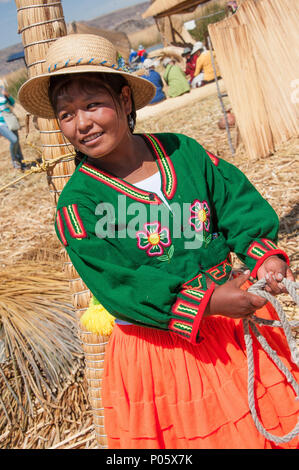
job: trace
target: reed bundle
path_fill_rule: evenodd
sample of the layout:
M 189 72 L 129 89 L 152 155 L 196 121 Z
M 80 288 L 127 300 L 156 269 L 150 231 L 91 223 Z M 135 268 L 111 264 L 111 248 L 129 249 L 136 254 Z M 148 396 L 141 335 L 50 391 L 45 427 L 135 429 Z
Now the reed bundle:
M 0 326 L 2 351 L 0 365 L 1 395 L 2 415 L 10 424 L 15 425 L 21 411 L 33 416 L 37 402 L 46 409 L 51 407 L 57 397 L 72 380 L 73 375 L 79 367 L 82 356 L 81 344 L 76 334 L 76 321 L 68 293 L 68 286 L 62 274 L 57 274 L 56 268 L 47 264 L 39 264 L 38 269 L 34 261 L 24 261 L 8 266 L 0 274 Z M 7 363 L 11 364 L 10 374 L 6 376 L 4 369 Z M 18 412 L 14 412 L 17 404 L 19 407 Z M 0 430 L 4 429 L 1 423 Z
M 297 26 L 299 14 L 299 6 L 297 0 L 291 0 L 287 3 L 282 0 L 245 0 L 240 6 L 236 14 L 209 26 L 209 31 L 216 54 L 217 59 L 244 143 L 251 158 L 270 155 L 281 143 L 298 134 L 299 129 L 298 120 L 298 107 L 292 96 L 293 89 L 292 84 L 299 76 L 299 60 L 296 44 L 298 40 Z

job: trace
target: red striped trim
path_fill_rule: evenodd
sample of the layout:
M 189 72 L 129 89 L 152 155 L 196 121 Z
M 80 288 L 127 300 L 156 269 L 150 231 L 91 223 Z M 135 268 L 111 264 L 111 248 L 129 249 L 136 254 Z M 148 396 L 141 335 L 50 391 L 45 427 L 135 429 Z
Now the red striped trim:
M 175 303 L 172 307 L 172 312 L 177 315 L 184 318 L 189 319 L 193 321 L 196 315 L 197 311 L 198 305 L 185 301 L 181 299 L 177 299 Z M 193 312 L 182 311 L 178 309 L 180 306 L 185 307 L 188 309 L 193 310 Z
M 72 238 L 76 238 L 80 239 L 88 237 L 87 236 L 87 234 L 83 225 L 83 223 L 79 215 L 76 204 L 73 204 L 72 207 L 75 213 L 77 222 L 78 222 L 80 230 L 80 234 L 76 232 L 69 214 L 68 211 L 67 207 L 63 207 L 62 209 L 67 227 Z
M 172 199 L 176 191 L 177 184 L 177 180 L 175 170 L 172 162 L 170 158 L 167 154 L 165 149 L 161 142 L 152 134 L 146 135 L 145 133 L 145 137 L 146 137 L 150 143 L 153 149 L 156 156 L 157 160 L 162 176 L 162 189 L 164 194 L 168 199 Z M 167 189 L 167 183 L 169 179 L 166 174 L 165 169 L 161 160 L 161 158 L 154 145 L 151 141 L 151 138 L 156 142 L 163 154 L 165 161 L 169 168 L 171 175 L 171 190 L 168 194 Z
M 140 202 L 151 204 L 161 204 L 161 201 L 155 193 L 151 193 L 138 188 L 116 177 L 114 177 L 104 171 L 100 171 L 91 165 L 85 163 L 81 167 L 79 171 L 91 177 L 96 180 L 101 182 L 108 186 L 133 199 Z M 140 197 L 132 195 L 132 191 L 135 193 L 140 194 Z M 152 199 L 150 198 L 150 194 L 154 195 Z M 88 172 L 88 169 L 93 170 Z M 103 176 L 109 180 L 104 179 Z
M 62 217 L 59 210 L 57 210 L 56 224 L 61 238 L 61 240 L 64 246 L 67 246 L 68 244 L 65 235 L 64 224 L 62 218 Z
M 191 334 L 192 328 L 191 324 L 185 321 L 177 319 L 171 319 L 168 325 L 169 330 L 170 330 L 189 339 Z
M 257 260 L 258 260 L 264 256 L 268 249 L 266 247 L 255 241 L 249 246 L 249 247 L 247 251 L 247 255 Z M 257 250 L 256 254 L 255 252 L 254 254 L 254 250 Z M 262 253 L 258 253 L 259 250 Z
M 282 255 L 284 258 L 288 266 L 290 263 L 290 261 L 288 255 L 282 250 L 278 249 L 276 250 L 270 250 L 263 256 L 259 259 L 251 273 L 252 278 L 253 277 L 256 277 L 257 273 L 258 270 L 263 263 L 268 257 L 276 255 Z
M 218 166 L 219 162 L 219 158 L 215 156 L 215 155 L 210 152 L 206 150 L 205 150 L 207 154 L 215 166 Z
M 278 247 L 273 241 L 268 239 L 262 238 L 261 241 L 263 244 L 271 250 L 276 249 L 278 249 Z
M 204 297 L 206 291 L 198 289 L 199 288 L 187 288 L 182 290 L 181 289 L 180 293 L 185 296 L 197 301 L 197 302 L 201 302 Z M 197 296 L 196 293 L 199 293 L 204 294 L 201 296 Z
M 195 287 L 195 286 L 191 285 L 190 283 L 191 283 L 196 280 L 197 280 L 198 284 L 196 287 L 201 289 L 203 286 L 201 280 L 203 276 L 202 272 L 191 279 L 187 281 L 183 284 L 182 283 L 182 288 Z
M 230 257 L 230 253 L 225 260 L 209 269 L 205 272 L 207 273 L 217 281 L 226 277 L 228 273 L 226 267 L 232 268 L 232 263 Z
M 193 323 L 192 332 L 191 331 L 190 342 L 193 344 L 198 344 L 199 340 L 203 339 L 202 338 L 198 338 L 198 334 L 201 321 L 208 303 L 215 288 L 215 284 L 216 283 L 212 282 L 211 286 L 210 286 L 201 302 L 199 307 L 198 312 Z
M 80 228 L 81 232 L 80 238 L 86 238 L 87 236 L 87 234 L 81 218 L 78 211 L 78 207 L 77 204 L 72 204 L 72 208 L 75 214 L 77 222 Z

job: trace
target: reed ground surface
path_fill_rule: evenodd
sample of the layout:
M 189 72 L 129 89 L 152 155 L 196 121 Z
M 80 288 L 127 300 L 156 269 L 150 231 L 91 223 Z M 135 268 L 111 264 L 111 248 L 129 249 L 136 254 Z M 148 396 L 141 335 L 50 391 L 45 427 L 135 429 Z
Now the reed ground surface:
M 233 163 L 245 173 L 250 180 L 275 209 L 280 219 L 281 225 L 278 245 L 289 253 L 292 268 L 295 273 L 298 267 L 298 237 L 296 223 L 298 216 L 298 138 L 294 138 L 284 143 L 274 154 L 262 159 L 250 160 L 242 143 L 239 144 L 234 157 L 230 151 L 226 132 L 219 129 L 217 123 L 223 114 L 216 93 L 201 100 L 197 100 L 176 110 L 164 111 L 148 118 L 144 117 L 137 121 L 136 132 L 180 132 L 194 138 L 207 149 L 217 155 Z M 0 193 L 0 210 L 1 232 L 0 259 L 1 272 L 12 268 L 19 263 L 35 264 L 37 273 L 40 266 L 49 271 L 57 270 L 60 283 L 64 283 L 67 297 L 67 283 L 61 277 L 64 255 L 53 229 L 53 203 L 47 187 L 47 180 L 45 174 L 36 174 L 28 177 Z M 97 448 L 96 440 L 94 435 L 91 409 L 88 403 L 86 383 L 84 377 L 84 364 L 83 359 L 58 400 L 57 407 L 48 412 L 41 406 L 37 406 L 34 416 L 24 418 L 22 426 L 12 422 L 0 421 L 0 448 L 36 449 Z M 12 169 L 8 142 L 0 136 L 0 188 L 21 175 L 20 171 Z M 25 143 L 29 141 L 39 147 L 39 135 L 31 122 L 28 137 L 26 136 L 25 117 L 23 110 L 18 106 L 17 110 L 23 124 L 20 134 L 20 139 L 25 159 L 32 160 L 38 157 L 38 152 Z M 289 319 L 299 319 L 294 306 L 285 296 L 281 296 Z M 236 139 L 236 128 L 230 130 L 234 144 Z M 226 108 L 230 107 L 229 99 L 225 97 Z M 71 292 L 67 300 L 71 305 Z M 0 384 L 3 391 L 4 384 L 0 378 Z

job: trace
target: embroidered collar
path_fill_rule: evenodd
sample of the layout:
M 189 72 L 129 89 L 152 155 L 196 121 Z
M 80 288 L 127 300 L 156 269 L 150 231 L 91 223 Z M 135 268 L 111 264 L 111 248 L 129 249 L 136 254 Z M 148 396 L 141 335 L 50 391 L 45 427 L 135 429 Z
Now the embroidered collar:
M 84 162 L 79 169 L 79 171 L 109 186 L 131 198 L 132 198 L 140 202 L 151 204 L 161 204 L 162 202 L 160 198 L 155 194 L 141 189 L 121 179 L 95 167 L 87 163 Z M 162 191 L 167 199 L 172 199 L 175 193 L 177 183 L 175 171 L 172 163 L 170 159 L 162 145 L 155 136 L 148 134 L 142 134 L 153 150 L 156 161 L 160 170 L 162 181 Z
M 172 162 L 161 143 L 154 135 L 150 134 L 144 134 L 144 136 L 148 141 L 151 145 L 153 150 L 156 157 L 156 160 L 160 169 L 161 174 L 162 178 L 162 190 L 167 199 L 172 199 L 175 193 L 177 184 L 176 176 L 174 168 Z

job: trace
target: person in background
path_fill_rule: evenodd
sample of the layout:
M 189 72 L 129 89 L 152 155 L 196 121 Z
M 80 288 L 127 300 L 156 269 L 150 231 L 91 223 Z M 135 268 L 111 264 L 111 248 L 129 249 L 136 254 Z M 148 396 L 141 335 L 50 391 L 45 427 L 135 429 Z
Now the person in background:
M 130 52 L 129 59 L 129 63 L 130 67 L 134 67 L 136 64 L 138 58 L 137 53 L 138 52 L 133 49 L 131 49 Z
M 189 76 L 189 82 L 191 85 L 194 76 L 195 68 L 196 64 L 197 56 L 193 54 L 194 55 L 191 54 L 192 50 L 190 47 L 187 47 L 183 50 L 182 57 L 186 59 L 185 74 L 188 78 Z
M 147 58 L 147 54 L 146 50 L 143 45 L 139 45 L 137 55 L 141 63 L 143 63 L 146 58 Z
M 163 91 L 163 83 L 162 79 L 160 75 L 155 69 L 155 65 L 154 61 L 150 59 L 146 59 L 143 64 L 143 66 L 146 71 L 146 73 L 141 77 L 150 81 L 156 88 L 156 93 L 154 97 L 150 102 L 149 104 L 154 104 L 162 101 L 166 99 L 165 93 Z
M 199 41 L 194 44 L 191 52 L 190 55 L 192 57 L 194 65 L 194 69 L 191 84 L 191 88 L 196 88 L 201 86 L 203 79 L 203 72 L 199 74 L 195 75 L 196 67 L 197 60 L 202 52 L 206 50 L 202 42 L 200 41 Z
M 195 87 L 198 87 L 208 83 L 214 82 L 215 78 L 212 60 L 210 51 L 205 49 L 204 45 L 202 43 L 198 44 L 197 49 L 199 53 L 196 62 L 195 72 L 194 73 Z M 217 77 L 220 77 L 220 72 L 216 60 L 215 53 L 213 50 L 213 54 Z M 195 47 L 194 47 L 192 52 L 194 51 Z
M 131 49 L 130 52 L 129 59 L 129 63 L 131 63 L 137 56 L 137 52 L 133 49 Z
M 165 69 L 163 76 L 165 81 L 168 86 L 168 97 L 176 97 L 181 95 L 190 91 L 190 85 L 183 70 L 175 63 L 175 60 L 167 57 L 163 61 L 163 65 Z
M 9 94 L 6 90 L 3 81 L 0 85 L 0 134 L 4 137 L 9 140 L 10 144 L 10 151 L 12 162 L 13 168 L 24 170 L 26 164 L 22 163 L 23 157 L 19 142 L 18 131 L 13 131 L 9 129 L 6 123 L 3 115 L 3 111 L 10 112 L 10 106 L 14 106 L 15 100 Z

